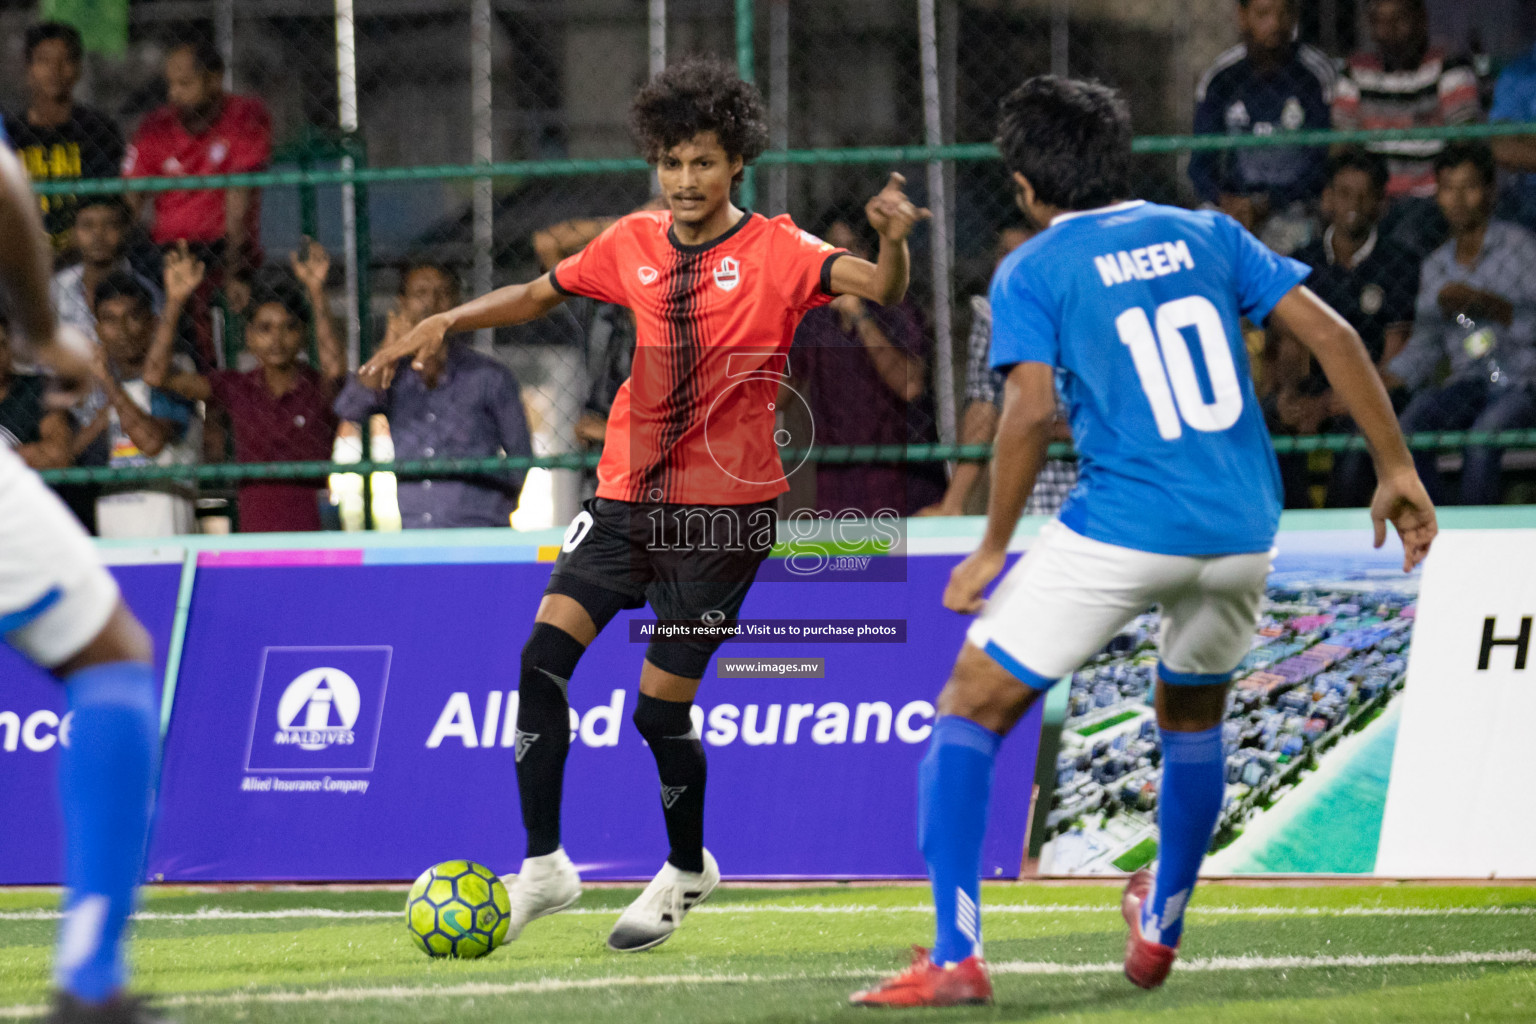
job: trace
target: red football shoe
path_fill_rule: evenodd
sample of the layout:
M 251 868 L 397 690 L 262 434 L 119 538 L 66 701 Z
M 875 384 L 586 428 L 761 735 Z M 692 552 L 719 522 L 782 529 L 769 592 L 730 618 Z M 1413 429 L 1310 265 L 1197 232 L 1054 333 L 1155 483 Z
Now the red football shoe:
M 905 971 L 869 989 L 854 993 L 849 1000 L 852 1005 L 879 1007 L 943 1007 L 961 1005 L 991 1004 L 992 988 L 984 959 L 974 955 L 950 967 L 943 967 L 932 963 L 927 949 L 914 946 L 911 966 Z
M 1170 973 L 1177 954 L 1177 948 L 1154 942 L 1144 937 L 1141 926 L 1142 907 L 1153 886 L 1153 874 L 1149 869 L 1143 868 L 1133 873 L 1126 886 L 1122 899 L 1122 914 L 1130 929 L 1127 944 L 1124 968 L 1125 975 L 1134 984 L 1144 989 L 1152 989 L 1162 985 Z

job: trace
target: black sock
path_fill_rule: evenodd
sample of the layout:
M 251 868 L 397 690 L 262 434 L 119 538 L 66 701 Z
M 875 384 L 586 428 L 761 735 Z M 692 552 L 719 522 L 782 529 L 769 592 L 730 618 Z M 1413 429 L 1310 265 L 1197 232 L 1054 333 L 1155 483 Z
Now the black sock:
M 656 761 L 661 783 L 661 797 L 670 847 L 668 862 L 683 871 L 699 872 L 703 870 L 703 834 L 704 794 L 707 770 L 704 749 L 691 718 L 692 702 L 673 702 L 651 697 L 642 693 L 639 697 L 633 721 L 650 746 Z
M 532 857 L 553 853 L 560 845 L 560 817 L 564 767 L 569 747 L 570 729 L 567 690 L 570 677 L 586 647 L 558 627 L 545 623 L 536 623 L 522 653 L 515 741 L 516 770 L 523 822 L 527 835 L 527 856 Z

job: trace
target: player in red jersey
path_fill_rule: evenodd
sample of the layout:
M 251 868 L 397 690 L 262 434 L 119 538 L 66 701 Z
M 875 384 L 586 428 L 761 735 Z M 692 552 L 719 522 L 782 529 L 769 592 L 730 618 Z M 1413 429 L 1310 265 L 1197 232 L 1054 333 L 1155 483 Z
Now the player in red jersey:
M 720 61 L 692 58 L 672 66 L 641 90 L 631 107 L 631 128 L 656 172 L 668 209 L 623 216 L 583 249 L 531 283 L 506 287 L 421 322 L 410 334 L 384 348 L 359 371 L 364 383 L 385 387 L 402 358 L 419 367 L 437 353 L 448 333 L 521 323 L 543 315 L 573 294 L 629 307 L 637 320 L 637 346 L 630 380 L 620 389 L 610 414 L 596 495 L 572 521 L 522 655 L 515 755 L 523 819 L 528 835 L 527 857 L 511 889 L 513 938 L 529 920 L 566 908 L 581 894 L 576 869 L 560 845 L 560 798 L 569 738 L 567 685 L 583 651 L 620 610 L 650 604 L 660 619 L 729 628 L 774 538 L 774 498 L 787 489 L 774 432 L 773 407 L 795 329 L 804 312 L 845 293 L 885 305 L 903 298 L 909 281 L 907 235 L 928 213 L 907 200 L 898 174 L 865 207 L 881 241 L 876 262 L 859 259 L 798 229 L 787 215 L 767 220 L 732 204 L 732 187 L 768 141 L 760 93 Z M 658 946 L 719 882 L 719 868 L 702 843 L 706 757 L 691 715 L 693 700 L 718 639 L 652 643 L 642 668 L 634 722 L 656 757 L 670 852 L 659 874 L 618 920 L 607 943 L 616 952 Z

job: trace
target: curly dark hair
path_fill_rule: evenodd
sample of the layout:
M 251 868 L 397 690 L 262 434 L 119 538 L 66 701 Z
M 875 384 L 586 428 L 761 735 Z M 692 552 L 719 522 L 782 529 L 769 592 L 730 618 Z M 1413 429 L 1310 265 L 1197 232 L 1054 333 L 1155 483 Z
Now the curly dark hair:
M 749 163 L 767 148 L 769 136 L 763 99 L 756 86 L 742 80 L 731 65 L 712 57 L 687 57 L 671 65 L 642 88 L 633 101 L 629 116 L 629 127 L 646 160 L 655 165 L 667 151 L 703 132 L 713 132 L 728 155 Z
M 1129 110 L 1121 94 L 1101 83 L 1044 75 L 1028 79 L 1002 100 L 997 143 L 1009 171 L 1021 173 L 1030 183 L 1041 203 L 1067 210 L 1089 209 L 1127 198 L 1130 192 L 1131 135 Z

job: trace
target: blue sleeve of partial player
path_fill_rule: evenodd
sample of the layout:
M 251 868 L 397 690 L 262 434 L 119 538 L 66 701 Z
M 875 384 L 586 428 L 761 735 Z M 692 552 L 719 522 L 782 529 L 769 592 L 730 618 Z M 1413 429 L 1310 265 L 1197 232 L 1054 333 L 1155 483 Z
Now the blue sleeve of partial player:
M 1005 260 L 994 276 L 989 292 L 992 321 L 990 366 L 995 369 L 1005 370 L 1020 362 L 1039 362 L 1058 366 L 1059 332 L 1056 318 L 1042 286 L 1022 261 Z
M 1241 314 L 1256 324 L 1261 323 L 1284 295 L 1309 277 L 1312 269 L 1296 260 L 1280 255 L 1267 247 L 1232 218 L 1223 216 L 1221 220 L 1230 238 L 1233 274 Z

